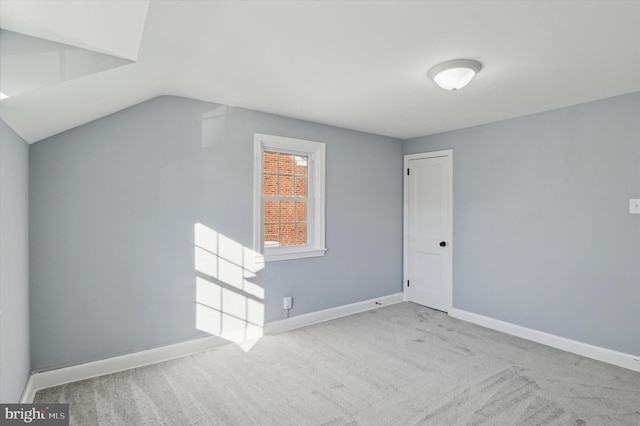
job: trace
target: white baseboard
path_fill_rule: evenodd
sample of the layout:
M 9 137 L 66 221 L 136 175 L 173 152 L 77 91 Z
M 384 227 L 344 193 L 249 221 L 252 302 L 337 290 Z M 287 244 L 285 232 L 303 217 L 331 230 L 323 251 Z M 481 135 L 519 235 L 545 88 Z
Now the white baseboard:
M 32 403 L 35 397 L 36 390 L 33 384 L 33 373 L 31 373 L 28 378 L 24 388 L 23 392 L 19 401 L 20 404 Z
M 265 334 L 274 334 L 330 320 L 382 307 L 401 302 L 403 301 L 403 292 L 391 295 L 327 309 L 286 319 L 265 324 L 264 330 Z
M 227 341 L 217 337 L 203 337 L 183 342 L 133 353 L 47 371 L 34 372 L 30 375 L 21 399 L 22 403 L 31 403 L 35 397 L 35 393 L 39 390 L 72 382 L 91 378 L 166 361 L 204 351 L 228 343 Z
M 458 309 L 454 308 L 449 311 L 449 315 L 455 318 L 518 337 L 569 352 L 621 367 L 640 372 L 640 356 L 636 356 L 592 345 L 532 329 Z
M 42 372 L 33 372 L 29 377 L 20 401 L 22 403 L 32 403 L 37 391 L 43 389 L 68 383 L 114 373 L 170 360 L 204 351 L 230 342 L 217 337 L 204 337 L 179 343 L 91 362 Z M 341 306 L 265 324 L 263 332 L 267 334 L 274 334 L 333 319 L 401 302 L 403 298 L 402 292 L 392 295 Z

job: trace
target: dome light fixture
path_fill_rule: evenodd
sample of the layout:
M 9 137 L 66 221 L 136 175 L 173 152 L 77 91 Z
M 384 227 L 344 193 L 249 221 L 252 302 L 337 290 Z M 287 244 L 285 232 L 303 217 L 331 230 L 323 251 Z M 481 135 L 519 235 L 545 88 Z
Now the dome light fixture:
M 428 76 L 439 86 L 446 90 L 457 90 L 467 85 L 480 70 L 482 66 L 479 62 L 467 59 L 458 59 L 460 60 L 455 60 L 444 62 L 433 67 L 428 71 Z

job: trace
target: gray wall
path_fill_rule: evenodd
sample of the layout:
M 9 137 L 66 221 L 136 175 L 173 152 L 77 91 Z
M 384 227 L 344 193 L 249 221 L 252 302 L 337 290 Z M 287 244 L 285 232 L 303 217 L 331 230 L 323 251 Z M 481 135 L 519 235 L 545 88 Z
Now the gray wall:
M 195 327 L 194 224 L 201 223 L 246 247 L 252 247 L 253 132 L 319 141 L 327 143 L 326 238 L 328 250 L 326 257 L 268 263 L 252 281 L 264 289 L 265 320 L 283 319 L 282 297 L 289 294 L 295 298 L 291 316 L 401 292 L 402 195 L 401 144 L 398 140 L 255 112 L 173 97 L 160 97 L 32 145 L 30 154 L 31 246 L 32 368 L 45 369 L 99 359 L 203 336 Z
M 29 297 L 28 196 L 28 145 L 4 121 L 0 119 L 0 308 L 3 312 L 0 316 L 0 402 L 18 402 L 24 389 L 30 370 L 29 345 Z
M 454 307 L 567 338 L 636 355 L 640 353 L 640 215 L 629 215 L 629 198 L 640 198 L 640 93 L 627 95 L 477 127 L 410 140 L 404 143 L 404 154 L 454 148 Z

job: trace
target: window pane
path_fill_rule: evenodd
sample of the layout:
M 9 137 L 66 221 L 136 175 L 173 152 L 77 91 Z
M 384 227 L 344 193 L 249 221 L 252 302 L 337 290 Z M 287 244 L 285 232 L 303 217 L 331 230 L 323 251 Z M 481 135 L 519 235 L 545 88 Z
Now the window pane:
M 307 181 L 306 177 L 296 177 L 295 180 L 295 192 L 294 196 L 297 197 L 307 198 Z
M 281 208 L 280 215 L 280 220 L 282 223 L 287 222 L 295 222 L 295 202 L 289 201 L 282 201 L 280 204 Z
M 279 201 L 266 201 L 264 211 L 264 219 L 265 223 L 277 223 L 280 221 L 279 216 Z
M 278 174 L 278 153 L 265 151 L 263 154 L 263 173 L 274 174 Z
M 279 173 L 282 175 L 293 175 L 294 169 L 295 160 L 293 155 L 280 153 L 279 156 Z
M 295 169 L 294 174 L 298 176 L 307 176 L 307 165 L 308 157 L 306 156 L 295 156 Z
M 288 224 L 282 224 L 280 227 L 280 246 L 289 246 L 294 245 L 294 224 L 290 223 Z
M 265 235 L 264 236 L 264 247 L 277 247 L 279 244 L 279 224 L 265 224 L 264 231 Z
M 296 206 L 295 221 L 298 222 L 306 222 L 307 220 L 307 203 L 305 202 L 296 202 Z
M 293 190 L 294 180 L 293 176 L 284 176 L 280 175 L 279 178 L 279 196 L 284 197 L 293 197 Z
M 276 196 L 277 194 L 278 177 L 274 175 L 268 175 L 266 173 L 263 177 L 263 196 Z
M 307 244 L 307 227 L 306 223 L 299 223 L 295 224 L 295 244 L 298 245 L 302 245 Z

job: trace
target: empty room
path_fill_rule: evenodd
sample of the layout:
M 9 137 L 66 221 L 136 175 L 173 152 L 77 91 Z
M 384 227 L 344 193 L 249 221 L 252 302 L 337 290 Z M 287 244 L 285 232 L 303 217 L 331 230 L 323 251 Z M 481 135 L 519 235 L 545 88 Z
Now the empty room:
M 640 424 L 640 1 L 402 1 L 0 0 L 0 425 L 636 425 Z

